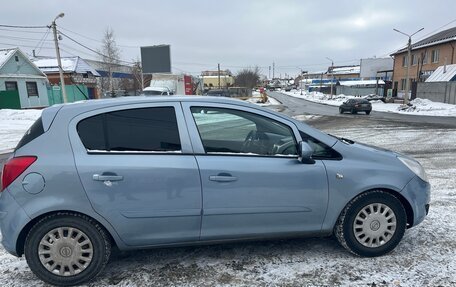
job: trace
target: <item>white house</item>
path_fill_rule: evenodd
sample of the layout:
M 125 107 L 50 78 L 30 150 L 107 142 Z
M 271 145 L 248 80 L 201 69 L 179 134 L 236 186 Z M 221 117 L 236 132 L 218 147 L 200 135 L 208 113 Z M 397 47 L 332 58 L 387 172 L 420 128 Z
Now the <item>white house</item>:
M 49 106 L 47 86 L 48 82 L 46 75 L 35 65 L 27 57 L 19 48 L 11 48 L 9 49 L 0 49 L 0 108 L 13 108 L 13 109 L 46 107 Z

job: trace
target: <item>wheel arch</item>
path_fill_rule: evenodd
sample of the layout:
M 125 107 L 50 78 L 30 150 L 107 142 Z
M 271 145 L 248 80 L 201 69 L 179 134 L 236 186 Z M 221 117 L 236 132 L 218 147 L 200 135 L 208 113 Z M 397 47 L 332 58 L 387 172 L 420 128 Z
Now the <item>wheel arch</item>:
M 25 244 L 26 238 L 29 232 L 35 224 L 45 217 L 50 215 L 62 213 L 63 214 L 73 214 L 87 217 L 92 220 L 100 226 L 101 226 L 108 236 L 111 243 L 112 247 L 118 247 L 117 243 L 110 231 L 110 229 L 106 228 L 105 224 L 104 224 L 95 218 L 82 212 L 70 210 L 54 210 L 56 211 L 51 211 L 39 215 L 34 218 L 23 227 L 19 234 L 18 238 L 16 242 L 16 252 L 18 256 L 22 256 L 24 254 Z
M 414 220 L 414 214 L 413 209 L 411 205 L 407 199 L 399 192 L 391 189 L 385 188 L 372 188 L 374 189 L 365 190 L 365 191 L 358 194 L 354 197 L 350 199 L 346 205 L 344 207 L 341 212 L 342 213 L 343 211 L 350 202 L 355 198 L 363 194 L 365 194 L 371 191 L 379 190 L 387 193 L 391 195 L 392 195 L 398 199 L 404 208 L 406 213 L 407 218 L 406 223 L 406 227 L 409 228 L 413 226 Z

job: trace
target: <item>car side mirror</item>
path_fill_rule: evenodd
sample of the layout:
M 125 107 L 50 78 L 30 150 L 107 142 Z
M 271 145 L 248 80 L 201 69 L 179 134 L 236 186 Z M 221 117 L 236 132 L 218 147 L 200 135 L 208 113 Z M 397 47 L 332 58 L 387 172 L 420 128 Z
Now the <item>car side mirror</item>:
M 303 163 L 306 164 L 314 164 L 316 160 L 312 159 L 313 151 L 313 150 L 310 146 L 310 145 L 303 141 L 302 140 L 299 144 L 299 156 L 298 160 Z

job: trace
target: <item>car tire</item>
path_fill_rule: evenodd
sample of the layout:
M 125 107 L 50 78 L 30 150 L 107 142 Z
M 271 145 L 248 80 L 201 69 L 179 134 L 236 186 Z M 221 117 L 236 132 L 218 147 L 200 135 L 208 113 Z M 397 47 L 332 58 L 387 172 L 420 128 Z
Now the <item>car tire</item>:
M 103 227 L 86 216 L 74 213 L 64 213 L 63 212 L 46 216 L 33 226 L 26 238 L 24 251 L 27 263 L 35 275 L 47 283 L 60 286 L 74 286 L 88 281 L 94 278 L 103 270 L 109 259 L 111 251 L 111 243 L 109 237 Z
M 369 115 L 371 112 L 372 111 L 366 111 L 366 115 Z
M 354 109 L 351 109 L 351 114 L 355 114 L 358 112 Z
M 339 108 L 339 113 L 342 114 L 343 114 L 344 110 L 341 108 Z
M 399 199 L 389 193 L 379 190 L 374 190 L 362 194 L 356 197 L 348 203 L 340 215 L 334 229 L 334 234 L 341 245 L 346 249 L 352 253 L 359 256 L 370 257 L 381 256 L 386 254 L 393 250 L 399 243 L 405 233 L 407 217 L 405 210 Z

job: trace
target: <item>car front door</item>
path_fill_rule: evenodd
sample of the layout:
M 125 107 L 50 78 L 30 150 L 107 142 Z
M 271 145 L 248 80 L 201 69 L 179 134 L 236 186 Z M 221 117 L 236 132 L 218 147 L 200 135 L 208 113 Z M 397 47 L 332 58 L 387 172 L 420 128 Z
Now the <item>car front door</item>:
M 326 211 L 328 196 L 328 188 L 325 168 L 322 162 L 318 160 L 313 164 L 303 164 L 298 159 L 296 147 L 301 138 L 299 132 L 294 124 L 284 119 L 268 113 L 250 108 L 223 104 L 208 104 L 183 102 L 183 108 L 200 171 L 203 194 L 203 209 L 201 239 L 206 240 L 281 235 L 287 233 L 319 233 Z
M 193 155 L 180 104 L 174 102 L 157 104 L 135 105 L 107 108 L 86 113 L 78 116 L 70 124 L 70 134 L 76 166 L 82 183 L 95 211 L 105 218 L 115 229 L 121 238 L 127 245 L 138 246 L 191 241 L 199 240 L 201 221 L 201 185 L 197 163 Z

